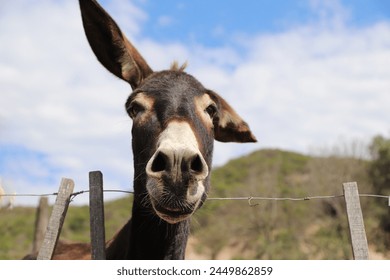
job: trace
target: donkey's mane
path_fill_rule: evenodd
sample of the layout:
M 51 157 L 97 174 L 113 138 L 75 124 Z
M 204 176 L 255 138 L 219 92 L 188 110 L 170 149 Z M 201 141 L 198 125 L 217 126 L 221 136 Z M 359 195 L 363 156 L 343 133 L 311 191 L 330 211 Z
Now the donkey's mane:
M 176 61 L 173 61 L 170 67 L 170 70 L 174 71 L 178 71 L 183 72 L 186 68 L 188 66 L 188 62 L 186 62 L 188 61 L 184 62 L 180 67 L 178 61 L 174 60 Z

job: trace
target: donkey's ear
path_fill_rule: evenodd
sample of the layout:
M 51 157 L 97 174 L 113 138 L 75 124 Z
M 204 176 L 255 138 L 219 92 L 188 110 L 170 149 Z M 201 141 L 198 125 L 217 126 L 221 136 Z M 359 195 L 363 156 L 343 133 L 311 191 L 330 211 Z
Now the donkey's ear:
M 256 138 L 252 133 L 248 125 L 234 110 L 224 99 L 214 92 L 208 90 L 208 93 L 218 107 L 217 114 L 214 119 L 214 136 L 216 140 L 223 142 L 257 142 Z
M 127 39 L 123 34 L 118 26 L 106 11 L 98 4 L 96 0 L 79 0 L 83 24 L 86 36 L 93 51 L 100 62 L 113 74 L 129 83 L 133 89 L 137 88 L 143 80 L 153 72 L 146 62 L 135 48 Z

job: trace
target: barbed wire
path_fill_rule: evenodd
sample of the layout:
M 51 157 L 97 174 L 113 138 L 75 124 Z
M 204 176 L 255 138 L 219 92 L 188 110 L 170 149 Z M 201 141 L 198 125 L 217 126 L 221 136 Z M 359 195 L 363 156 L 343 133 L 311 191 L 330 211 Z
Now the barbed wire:
M 58 192 L 53 192 L 55 193 L 38 194 L 31 194 L 33 193 L 27 194 L 20 194 L 16 193 L 8 194 L 0 194 L 0 197 L 38 197 L 53 196 L 57 196 L 58 194 Z
M 246 200 L 250 206 L 255 206 L 258 204 L 253 204 L 252 201 L 303 201 L 325 199 L 334 199 L 344 197 L 344 194 L 340 194 L 336 195 L 324 195 L 314 196 L 292 197 L 276 197 L 254 196 L 228 197 L 209 197 L 205 200 L 210 201 L 242 201 Z M 59 192 L 52 192 L 54 193 L 32 194 L 34 193 L 20 194 L 16 193 L 10 194 L 0 194 L 0 197 L 40 197 L 57 196 Z M 359 197 L 381 198 L 390 200 L 390 196 L 374 194 L 359 194 Z M 125 190 L 117 189 L 106 189 L 102 192 L 111 193 L 119 193 L 134 194 L 134 192 Z M 91 192 L 88 190 L 83 190 L 75 192 L 70 195 L 70 199 L 72 202 L 76 196 Z

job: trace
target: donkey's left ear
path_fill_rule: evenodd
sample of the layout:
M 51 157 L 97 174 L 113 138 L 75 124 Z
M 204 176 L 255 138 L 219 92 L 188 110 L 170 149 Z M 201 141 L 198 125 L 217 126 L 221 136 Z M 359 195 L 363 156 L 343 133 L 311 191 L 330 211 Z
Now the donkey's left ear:
M 214 92 L 208 90 L 208 93 L 211 98 L 216 104 L 218 108 L 216 117 L 214 119 L 214 134 L 215 140 L 223 142 L 257 142 L 256 137 L 252 133 L 248 125 L 234 110 L 224 99 Z
M 136 49 L 124 35 L 116 23 L 111 17 L 99 4 L 96 0 L 79 0 L 80 7 L 84 29 L 89 43 L 93 51 L 98 59 L 105 68 L 118 77 L 128 82 L 133 89 L 137 88 L 153 71 Z

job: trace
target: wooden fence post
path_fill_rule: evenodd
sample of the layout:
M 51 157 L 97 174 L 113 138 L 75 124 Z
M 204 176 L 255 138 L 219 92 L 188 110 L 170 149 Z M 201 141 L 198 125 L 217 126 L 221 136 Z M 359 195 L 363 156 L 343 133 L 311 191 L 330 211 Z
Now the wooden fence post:
M 52 259 L 54 252 L 62 227 L 70 201 L 70 197 L 73 192 L 74 186 L 74 181 L 70 179 L 62 178 L 56 201 L 51 214 L 49 222 L 42 245 L 37 257 L 38 260 L 48 260 Z
M 105 233 L 104 212 L 103 189 L 103 174 L 99 171 L 94 171 L 89 173 L 90 203 L 90 225 L 91 247 L 91 258 L 94 260 L 102 260 L 106 259 L 105 244 Z
M 41 197 L 39 201 L 39 203 L 36 214 L 35 227 L 32 252 L 34 254 L 38 252 L 43 242 L 48 223 L 49 217 L 49 213 L 48 198 L 46 197 Z
M 369 258 L 368 251 L 368 245 L 365 230 L 363 217 L 360 202 L 357 183 L 355 182 L 350 182 L 346 183 L 343 183 L 344 196 L 345 198 L 347 214 L 349 226 L 350 231 L 353 254 L 355 260 L 366 260 Z

